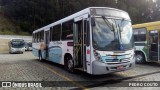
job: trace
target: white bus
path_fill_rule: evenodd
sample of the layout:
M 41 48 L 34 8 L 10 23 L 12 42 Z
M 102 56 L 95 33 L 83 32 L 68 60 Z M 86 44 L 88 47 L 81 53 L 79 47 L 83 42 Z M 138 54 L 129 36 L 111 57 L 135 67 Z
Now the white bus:
M 22 54 L 25 50 L 25 43 L 23 39 L 12 39 L 9 43 L 9 53 L 21 53 Z
M 56 22 L 50 24 L 39 29 L 34 31 L 33 34 L 33 44 L 32 42 L 33 50 L 33 54 L 38 57 L 39 57 L 39 60 L 47 60 L 60 64 L 64 65 L 69 72 L 72 72 L 76 69 L 78 69 L 86 72 L 87 73 L 96 75 L 100 74 L 104 74 L 132 69 L 135 65 L 134 50 L 133 33 L 131 24 L 131 20 L 128 14 L 128 13 L 125 12 L 121 10 L 105 7 L 90 7 L 85 9 L 67 17 Z M 45 44 L 45 49 L 40 49 L 40 46 L 44 46 Z

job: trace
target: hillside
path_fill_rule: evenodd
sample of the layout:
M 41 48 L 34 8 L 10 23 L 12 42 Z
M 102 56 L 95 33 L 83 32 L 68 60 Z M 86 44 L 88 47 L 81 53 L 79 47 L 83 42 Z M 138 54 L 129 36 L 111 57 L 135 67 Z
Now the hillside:
M 11 22 L 12 21 L 8 19 L 5 15 L 1 9 L 0 12 L 0 35 L 29 35 L 29 33 L 28 32 L 24 32 L 20 30 L 19 31 L 19 27 L 15 25 Z

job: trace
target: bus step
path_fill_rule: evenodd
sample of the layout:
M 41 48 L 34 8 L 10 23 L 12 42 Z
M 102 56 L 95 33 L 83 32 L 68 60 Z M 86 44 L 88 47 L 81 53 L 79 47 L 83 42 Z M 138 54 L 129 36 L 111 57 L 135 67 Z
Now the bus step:
M 76 65 L 75 68 L 82 68 L 84 66 L 82 65 Z
M 85 68 L 75 68 L 76 70 L 85 71 L 87 71 L 83 69 Z

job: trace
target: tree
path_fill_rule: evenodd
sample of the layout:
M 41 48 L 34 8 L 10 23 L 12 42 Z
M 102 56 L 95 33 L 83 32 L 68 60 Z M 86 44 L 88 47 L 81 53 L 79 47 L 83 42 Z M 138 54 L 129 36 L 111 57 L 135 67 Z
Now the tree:
M 99 6 L 109 7 L 121 9 L 129 13 L 130 16 L 133 22 L 133 24 L 140 23 L 142 23 L 150 21 L 159 20 L 160 18 L 158 15 L 160 14 L 160 0 L 157 0 L 156 3 L 152 0 L 0 0 L 0 5 L 4 7 L 4 10 L 8 17 L 9 18 L 17 25 L 21 27 L 20 28 L 21 30 L 31 32 L 36 29 L 49 24 L 60 19 L 68 16 L 83 9 L 88 7 Z

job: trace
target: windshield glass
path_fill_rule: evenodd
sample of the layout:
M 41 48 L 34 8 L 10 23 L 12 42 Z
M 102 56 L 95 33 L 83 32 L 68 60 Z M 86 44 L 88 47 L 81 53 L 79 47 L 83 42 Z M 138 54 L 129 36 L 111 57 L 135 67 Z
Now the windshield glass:
M 101 50 L 105 51 L 103 50 L 112 51 L 125 50 L 133 48 L 133 33 L 131 25 L 131 22 L 127 20 L 121 19 L 115 19 L 99 18 L 95 18 L 95 24 L 96 24 L 93 28 L 93 47 L 96 49 Z
M 25 42 L 23 41 L 12 41 L 11 44 L 12 47 L 15 48 L 23 48 L 25 46 Z

